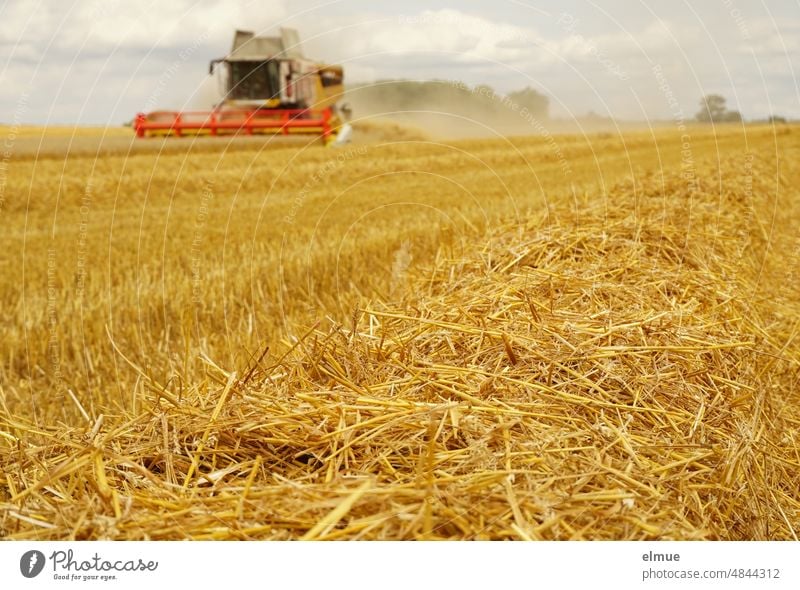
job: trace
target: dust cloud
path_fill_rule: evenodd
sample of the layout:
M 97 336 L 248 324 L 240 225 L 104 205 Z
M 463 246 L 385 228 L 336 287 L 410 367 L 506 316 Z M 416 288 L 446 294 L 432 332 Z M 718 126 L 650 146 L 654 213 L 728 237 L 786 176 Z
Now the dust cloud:
M 461 82 L 392 80 L 348 88 L 342 102 L 350 105 L 357 132 L 360 122 L 373 124 L 381 121 L 386 129 L 390 129 L 390 124 L 424 133 L 432 139 L 484 138 L 514 136 L 545 136 L 564 133 L 618 132 L 622 130 L 645 127 L 647 122 L 623 122 L 591 113 L 574 117 L 552 119 L 548 114 L 549 98 L 530 88 L 502 95 L 485 86 L 468 87 Z

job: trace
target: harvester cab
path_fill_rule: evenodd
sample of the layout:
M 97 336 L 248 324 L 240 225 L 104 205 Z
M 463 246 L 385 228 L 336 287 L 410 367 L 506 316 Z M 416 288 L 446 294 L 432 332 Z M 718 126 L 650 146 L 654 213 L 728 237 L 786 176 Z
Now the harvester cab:
M 224 81 L 224 105 L 234 108 L 253 109 L 292 109 L 305 108 L 320 109 L 335 105 L 343 90 L 343 71 L 341 67 L 321 65 L 304 57 L 296 30 L 283 28 L 280 37 L 257 37 L 250 31 L 236 31 L 231 52 L 228 56 L 210 62 L 210 74 L 220 76 Z
M 137 115 L 134 126 L 138 136 L 164 135 L 179 136 L 185 135 L 276 134 L 310 133 L 320 135 L 328 142 L 335 139 L 349 110 L 345 106 L 337 109 L 337 103 L 343 92 L 343 70 L 341 66 L 320 64 L 304 57 L 298 34 L 294 29 L 281 28 L 279 37 L 260 37 L 249 31 L 235 31 L 231 53 L 210 63 L 209 72 L 221 82 L 223 100 L 210 111 L 173 112 L 165 111 Z

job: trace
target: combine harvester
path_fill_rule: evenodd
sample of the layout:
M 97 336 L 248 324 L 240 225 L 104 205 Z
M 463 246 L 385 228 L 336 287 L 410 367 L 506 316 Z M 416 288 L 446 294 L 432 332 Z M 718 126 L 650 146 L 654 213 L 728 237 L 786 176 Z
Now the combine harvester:
M 156 111 L 148 114 L 140 113 L 135 118 L 133 126 L 138 137 L 159 136 L 214 136 L 240 134 L 317 134 L 327 143 L 334 141 L 342 143 L 349 139 L 351 128 L 343 119 L 350 114 L 346 106 L 338 108 L 336 104 L 343 92 L 343 70 L 341 66 L 320 64 L 304 58 L 296 30 L 281 28 L 281 37 L 257 37 L 253 32 L 236 31 L 231 52 L 228 56 L 211 62 L 209 70 L 210 75 L 221 76 L 225 92 L 223 100 L 210 111 Z

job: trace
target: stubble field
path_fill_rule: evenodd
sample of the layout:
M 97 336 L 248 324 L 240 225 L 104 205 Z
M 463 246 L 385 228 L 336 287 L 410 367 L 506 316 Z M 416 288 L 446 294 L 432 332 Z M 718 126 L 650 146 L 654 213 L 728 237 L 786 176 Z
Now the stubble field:
M 797 538 L 800 478 L 797 329 L 800 295 L 800 134 L 792 127 L 730 127 L 435 142 L 419 136 L 365 141 L 337 149 L 256 141 L 133 141 L 125 135 L 14 133 L 0 176 L 0 306 L 0 445 L 4 452 L 1 533 L 18 538 Z

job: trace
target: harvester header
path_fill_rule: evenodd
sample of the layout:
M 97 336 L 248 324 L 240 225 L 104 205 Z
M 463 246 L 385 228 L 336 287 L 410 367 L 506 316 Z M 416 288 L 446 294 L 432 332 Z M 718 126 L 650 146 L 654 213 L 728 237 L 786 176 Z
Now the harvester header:
M 138 114 L 133 125 L 138 137 L 159 135 L 180 136 L 186 135 L 277 134 L 285 135 L 299 133 L 321 135 L 326 141 L 334 139 L 343 122 L 336 102 L 341 98 L 343 89 L 343 70 L 341 66 L 320 64 L 304 57 L 298 34 L 294 29 L 281 28 L 279 37 L 260 37 L 249 31 L 236 30 L 232 48 L 227 56 L 211 61 L 208 72 L 220 80 L 224 89 L 224 99 L 210 111 L 160 111 Z

